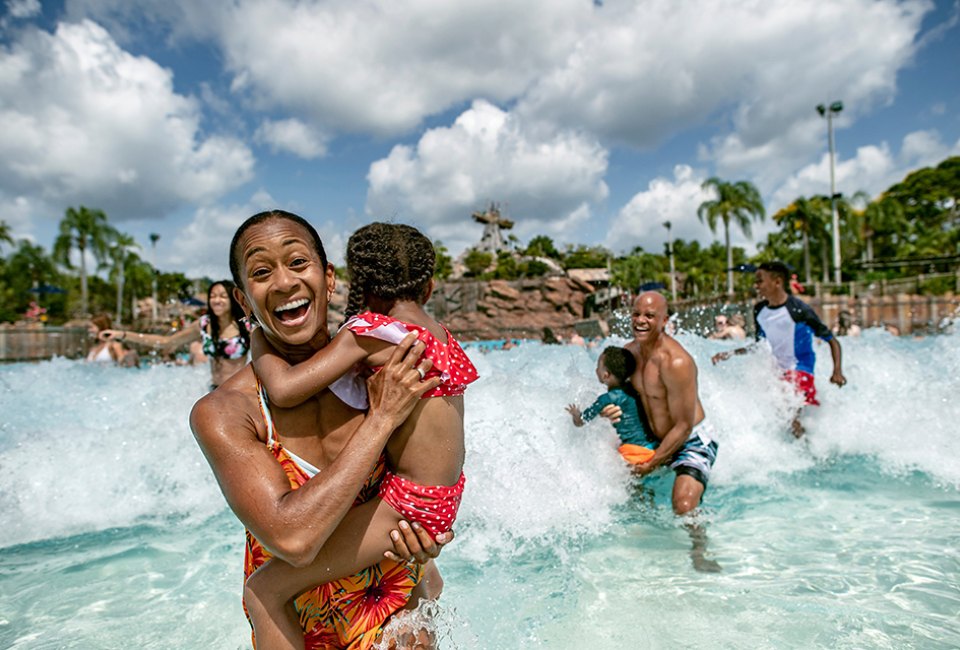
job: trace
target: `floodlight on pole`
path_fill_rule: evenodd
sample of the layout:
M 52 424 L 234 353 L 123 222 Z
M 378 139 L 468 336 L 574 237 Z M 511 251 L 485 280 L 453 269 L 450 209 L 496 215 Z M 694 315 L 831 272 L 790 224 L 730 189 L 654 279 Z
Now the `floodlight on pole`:
M 669 220 L 662 223 L 667 230 L 667 244 L 669 261 L 670 275 L 670 285 L 672 301 L 676 303 L 677 297 L 675 275 L 675 267 L 672 243 L 671 229 L 672 225 Z
M 160 237 L 160 235 L 156 233 L 151 233 L 149 236 L 152 247 L 152 262 L 153 270 L 152 277 L 152 308 L 151 313 L 152 319 L 152 323 L 156 323 L 158 316 L 157 293 L 157 274 L 158 272 L 156 266 L 156 244 Z
M 835 147 L 832 120 L 834 114 L 839 114 L 843 108 L 842 101 L 836 101 L 828 106 L 821 104 L 815 108 L 821 117 L 826 117 L 828 126 L 829 157 L 830 169 L 830 194 L 832 217 L 832 243 L 833 249 L 834 283 L 838 285 L 841 283 L 841 258 L 839 228 L 839 219 L 836 201 L 837 197 L 835 186 L 835 173 L 834 169 Z

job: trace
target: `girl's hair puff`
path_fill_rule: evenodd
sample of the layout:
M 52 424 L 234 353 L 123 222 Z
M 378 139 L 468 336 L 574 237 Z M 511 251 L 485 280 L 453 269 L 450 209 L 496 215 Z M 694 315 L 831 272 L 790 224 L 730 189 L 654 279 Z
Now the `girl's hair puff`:
M 350 288 L 345 316 L 349 317 L 358 313 L 366 306 L 368 298 L 374 297 L 386 301 L 406 300 L 423 301 L 434 273 L 436 255 L 432 242 L 417 229 L 409 225 L 375 222 L 362 227 L 352 234 L 347 243 L 346 263 L 350 284 Z

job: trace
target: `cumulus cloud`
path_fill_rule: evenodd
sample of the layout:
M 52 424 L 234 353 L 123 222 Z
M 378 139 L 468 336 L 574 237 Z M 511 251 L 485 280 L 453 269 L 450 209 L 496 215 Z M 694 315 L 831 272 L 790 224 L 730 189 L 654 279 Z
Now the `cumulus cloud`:
M 415 146 L 395 146 L 387 157 L 372 164 L 368 175 L 369 187 L 366 210 L 371 217 L 410 221 L 424 226 L 433 238 L 441 239 L 454 254 L 479 240 L 482 229 L 470 219 L 471 213 L 493 202 L 500 203 L 502 212 L 516 219 L 516 234 L 520 239 L 541 232 L 582 242 L 582 237 L 573 237 L 575 227 L 590 216 L 589 206 L 606 198 L 609 189 L 602 180 L 607 168 L 607 151 L 592 140 L 568 131 L 548 135 L 527 133 L 512 115 L 485 101 L 477 101 L 450 126 L 427 130 Z
M 902 140 L 899 152 L 894 152 L 887 142 L 858 148 L 855 156 L 849 159 L 836 159 L 835 164 L 836 189 L 849 198 L 859 191 L 866 192 L 872 199 L 892 185 L 901 181 L 905 176 L 919 168 L 936 165 L 949 156 L 960 155 L 960 141 L 945 144 L 937 131 L 918 131 L 907 134 Z M 804 167 L 787 179 L 772 195 L 769 204 L 774 211 L 790 203 L 798 196 L 829 195 L 829 155 L 824 155 L 820 160 Z
M 311 159 L 326 156 L 327 148 L 326 137 L 298 119 L 291 118 L 282 120 L 264 120 L 254 135 L 256 142 L 266 144 L 275 152 L 282 151 L 290 153 L 304 159 Z
M 31 18 L 42 14 L 42 7 L 39 0 L 8 0 L 6 4 L 7 5 L 8 15 L 14 18 L 21 19 Z
M 248 94 L 262 105 L 283 107 L 297 114 L 307 115 L 326 128 L 384 134 L 399 134 L 419 125 L 424 118 L 479 96 L 502 102 L 517 96 L 546 68 L 553 65 L 573 45 L 578 22 L 591 16 L 591 6 L 579 0 L 534 0 L 522 3 L 491 3 L 485 0 L 465 0 L 455 3 L 433 0 L 399 3 L 386 0 L 362 3 L 303 3 L 256 0 L 237 4 L 224 14 L 219 35 L 229 69 L 235 74 L 234 89 Z M 263 47 L 263 34 L 270 34 L 270 47 Z
M 667 231 L 664 225 L 668 220 L 671 224 L 671 234 L 675 239 L 702 240 L 709 236 L 709 228 L 700 222 L 697 216 L 697 209 L 702 202 L 714 197 L 700 187 L 707 177 L 702 170 L 696 170 L 687 165 L 676 165 L 673 171 L 673 178 L 658 177 L 650 182 L 647 189 L 634 195 L 620 211 L 606 237 L 605 245 L 616 253 L 626 252 L 639 245 L 648 251 L 659 252 L 661 246 L 667 239 Z
M 236 229 L 247 217 L 262 211 L 279 207 L 268 192 L 261 190 L 252 195 L 246 202 L 232 205 L 211 205 L 197 209 L 184 227 L 175 234 L 170 245 L 165 246 L 166 256 L 160 267 L 181 270 L 189 277 L 209 277 L 213 279 L 229 278 L 229 244 Z
M 61 23 L 53 34 L 29 28 L 0 53 L 0 190 L 7 197 L 27 197 L 57 208 L 54 214 L 61 215 L 65 206 L 81 204 L 106 210 L 112 221 L 161 215 L 187 203 L 205 203 L 246 182 L 252 176 L 253 156 L 245 144 L 229 136 L 202 134 L 199 108 L 194 99 L 174 93 L 171 72 L 145 57 L 136 57 L 119 48 L 107 32 L 94 22 L 86 21 L 75 24 Z

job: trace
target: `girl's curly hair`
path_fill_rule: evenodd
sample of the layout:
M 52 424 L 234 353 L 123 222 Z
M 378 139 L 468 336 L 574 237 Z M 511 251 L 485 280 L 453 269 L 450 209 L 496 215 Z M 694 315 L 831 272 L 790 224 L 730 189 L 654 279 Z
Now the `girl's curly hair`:
M 375 222 L 362 227 L 352 234 L 347 243 L 346 263 L 350 284 L 350 288 L 345 316 L 349 317 L 358 313 L 365 307 L 369 296 L 389 301 L 400 300 L 420 301 L 425 297 L 429 283 L 434 274 L 436 254 L 432 242 L 417 229 L 409 225 Z

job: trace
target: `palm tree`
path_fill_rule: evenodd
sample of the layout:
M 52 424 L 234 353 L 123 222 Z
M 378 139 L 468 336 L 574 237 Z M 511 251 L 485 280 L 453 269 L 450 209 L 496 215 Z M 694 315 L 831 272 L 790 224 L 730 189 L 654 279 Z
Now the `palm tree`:
M 831 207 L 825 197 L 816 196 L 809 199 L 802 197 L 797 198 L 794 202 L 777 212 L 773 217 L 774 221 L 783 228 L 800 234 L 802 240 L 805 283 L 810 284 L 812 273 L 811 269 L 810 246 L 811 238 L 819 242 L 824 239 L 826 232 L 826 225 L 831 218 Z
M 86 262 L 85 255 L 88 249 L 94 256 L 99 265 L 102 264 L 107 255 L 109 241 L 112 230 L 107 222 L 107 217 L 103 211 L 80 206 L 80 209 L 67 208 L 64 219 L 60 222 L 59 233 L 54 245 L 54 258 L 68 268 L 73 268 L 69 256 L 75 247 L 79 252 L 81 288 L 81 313 L 88 314 L 88 296 Z
M 117 296 L 116 325 L 122 324 L 122 312 L 123 290 L 126 277 L 124 266 L 140 259 L 133 250 L 140 248 L 130 235 L 116 231 L 112 234 L 112 240 L 109 245 L 109 254 L 113 264 L 112 275 L 114 275 L 117 286 Z
M 15 244 L 14 240 L 11 233 L 9 225 L 4 221 L 0 220 L 0 243 L 7 243 L 12 245 Z
M 703 190 L 712 190 L 717 198 L 704 201 L 698 208 L 698 216 L 702 222 L 706 222 L 712 233 L 716 233 L 718 219 L 723 222 L 726 254 L 727 282 L 727 294 L 733 295 L 733 264 L 729 230 L 731 218 L 747 237 L 751 237 L 751 220 L 762 221 L 765 217 L 765 209 L 759 193 L 755 186 L 748 181 L 739 181 L 731 184 L 716 177 L 711 177 L 702 184 Z
M 878 234 L 894 232 L 901 228 L 905 230 L 908 223 L 904 208 L 900 202 L 885 195 L 882 195 L 875 200 L 869 203 L 863 211 L 861 219 L 861 233 L 866 243 L 865 261 L 872 262 L 874 257 L 874 239 Z

